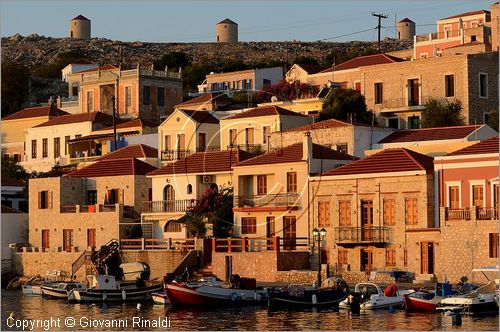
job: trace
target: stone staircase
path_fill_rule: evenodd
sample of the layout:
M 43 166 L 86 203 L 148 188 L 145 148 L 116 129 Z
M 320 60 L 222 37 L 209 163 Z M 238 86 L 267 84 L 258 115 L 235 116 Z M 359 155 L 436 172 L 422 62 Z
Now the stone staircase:
M 211 277 L 215 277 L 215 274 L 214 276 L 212 266 L 211 264 L 207 264 L 209 265 L 206 265 L 201 268 L 194 270 L 192 274 L 194 275 L 192 276 L 196 278 Z

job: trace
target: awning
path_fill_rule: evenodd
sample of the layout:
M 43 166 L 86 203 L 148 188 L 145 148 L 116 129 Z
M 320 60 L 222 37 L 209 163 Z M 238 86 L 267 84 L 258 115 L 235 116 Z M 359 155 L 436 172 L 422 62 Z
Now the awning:
M 80 137 L 72 139 L 71 138 L 68 142 L 69 144 L 73 144 L 82 142 L 95 141 L 104 141 L 109 140 L 113 138 L 113 133 L 108 133 L 110 134 L 97 134 Z M 122 132 L 116 134 L 118 139 L 121 135 L 122 137 L 129 136 L 138 135 L 141 133 L 138 131 L 130 131 L 126 132 Z

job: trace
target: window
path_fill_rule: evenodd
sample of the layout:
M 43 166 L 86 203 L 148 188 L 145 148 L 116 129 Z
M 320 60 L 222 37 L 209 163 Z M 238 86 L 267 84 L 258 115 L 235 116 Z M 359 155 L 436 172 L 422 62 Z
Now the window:
M 159 107 L 163 107 L 165 103 L 165 88 L 161 87 L 158 87 L 157 92 L 157 104 Z
M 237 143 L 237 133 L 236 129 L 230 129 L 229 132 L 229 142 L 230 146 L 235 146 Z
M 143 86 L 143 105 L 150 105 L 151 100 L 150 99 L 150 87 L 148 86 Z
M 70 138 L 70 136 L 65 136 L 65 148 L 64 146 L 65 155 L 69 154 L 68 153 L 68 145 Z
M 264 126 L 263 129 L 263 143 L 266 144 L 268 143 L 268 139 L 270 135 L 270 129 L 272 129 L 268 126 Z
M 340 152 L 347 154 L 348 149 L 348 145 L 347 143 L 343 143 L 341 144 L 337 144 L 336 147 L 337 151 Z
M 198 151 L 201 152 L 205 152 L 206 148 L 206 133 L 199 133 L 198 136 Z
M 38 194 L 38 208 L 41 209 L 51 209 L 52 207 L 52 192 L 50 191 L 40 191 Z
M 492 258 L 497 258 L 499 257 L 498 253 L 499 249 L 499 233 L 490 233 L 489 236 L 489 257 Z
M 419 129 L 420 127 L 420 117 L 418 116 L 411 116 L 409 117 L 408 118 L 408 129 Z
M 496 208 L 498 208 L 499 198 L 499 186 L 498 184 L 494 184 L 493 187 L 493 206 Z
M 263 195 L 267 194 L 267 175 L 258 175 L 257 178 L 257 194 L 259 195 Z
M 48 157 L 48 140 L 47 138 L 43 138 L 42 141 L 42 157 L 44 158 Z
M 297 193 L 297 173 L 295 172 L 287 172 L 287 192 L 292 193 Z
M 374 83 L 374 88 L 375 104 L 381 104 L 383 101 L 383 83 Z
M 72 86 L 72 96 L 78 96 L 79 92 L 78 85 L 74 84 Z
M 263 87 L 267 87 L 271 86 L 271 80 L 267 79 L 263 79 Z
M 482 207 L 484 202 L 484 195 L 483 186 L 481 185 L 474 185 L 472 186 L 472 190 L 473 198 L 472 196 L 473 204 L 474 206 L 478 207 Z
M 50 230 L 48 229 L 42 229 L 42 248 L 48 248 L 50 247 L 49 238 L 50 234 Z
M 245 140 L 246 145 L 253 145 L 254 143 L 254 128 L 246 128 L 245 131 L 245 136 L 246 142 Z
M 87 204 L 89 205 L 93 205 L 97 204 L 97 191 L 95 190 L 88 190 L 87 193 Z
M 54 139 L 54 158 L 56 158 L 60 157 L 60 139 L 61 138 L 57 137 L 55 138 Z
M 340 249 L 338 251 L 338 264 L 340 265 L 344 265 L 348 264 L 348 260 L 347 256 L 348 252 L 349 251 Z
M 166 150 L 170 150 L 172 149 L 172 145 L 171 136 L 169 135 L 165 135 L 164 140 L 164 145 L 165 143 L 164 148 Z
M 164 232 L 169 232 L 174 233 L 183 231 L 182 230 L 182 224 L 178 222 L 172 221 L 170 221 L 166 223 L 164 227 Z
M 386 248 L 386 266 L 388 267 L 392 267 L 396 266 L 396 252 L 395 248 Z
M 123 204 L 124 189 L 112 189 L 107 191 L 107 195 L 105 197 L 105 204 L 113 205 L 119 203 L 119 204 Z M 107 203 L 106 202 L 106 197 L 107 199 Z
M 454 90 L 454 75 L 445 75 L 445 97 L 452 97 L 455 95 Z
M 256 234 L 256 226 L 257 228 L 256 218 L 254 217 L 245 217 L 241 219 L 242 224 L 241 233 L 244 234 Z
M 330 226 L 330 202 L 325 201 L 321 201 L 319 202 L 318 203 L 318 215 L 319 225 L 320 227 L 325 226 Z
M 95 248 L 96 246 L 96 229 L 87 229 L 87 247 L 90 247 Z
M 68 252 L 71 251 L 73 244 L 73 230 L 69 229 L 64 229 L 63 232 L 63 250 Z
M 126 87 L 125 88 L 125 113 L 129 113 L 128 112 L 132 105 L 131 100 L 132 97 L 131 92 L 131 88 L 132 87 L 128 86 Z
M 340 201 L 339 204 L 339 222 L 340 226 L 350 226 L 351 224 L 351 202 L 349 201 Z
M 419 79 L 410 79 L 407 81 L 408 93 L 408 105 L 406 106 L 416 106 L 420 105 L 420 86 Z
M 383 209 L 384 225 L 392 226 L 395 225 L 395 200 L 393 199 L 387 199 L 383 200 Z
M 31 155 L 32 159 L 36 159 L 37 157 L 37 140 L 32 140 L 31 143 L 32 150 Z
M 414 224 L 412 225 L 418 224 L 418 216 L 417 203 L 417 199 L 415 198 L 407 198 L 405 202 L 405 204 L 406 210 L 405 208 L 406 216 L 406 223 L 409 224 Z
M 93 91 L 87 91 L 87 112 L 93 112 L 94 109 L 93 104 L 94 106 L 93 99 Z
M 193 185 L 189 184 L 187 186 L 187 194 L 192 194 L 192 186 Z
M 450 186 L 448 190 L 449 190 L 449 207 L 453 209 L 457 209 L 460 208 L 460 202 L 459 197 L 460 199 L 459 187 L 457 186 Z
M 485 73 L 479 73 L 479 97 L 482 98 L 488 98 L 488 75 Z
M 388 123 L 388 127 L 391 128 L 399 129 L 399 118 L 395 117 L 396 118 L 391 118 L 387 119 Z

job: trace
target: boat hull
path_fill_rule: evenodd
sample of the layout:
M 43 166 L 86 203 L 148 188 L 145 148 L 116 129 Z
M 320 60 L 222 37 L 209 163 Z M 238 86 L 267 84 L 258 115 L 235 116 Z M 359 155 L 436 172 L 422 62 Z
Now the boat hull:
M 404 302 L 405 310 L 409 312 L 432 312 L 436 311 L 437 305 L 437 301 L 433 299 L 428 300 L 419 298 L 412 297 L 408 295 L 404 295 Z
M 68 292 L 64 289 L 57 289 L 49 287 L 43 286 L 41 288 L 42 296 L 47 298 L 58 299 L 67 299 L 68 297 Z
M 40 296 L 42 295 L 41 286 L 37 286 L 23 285 L 22 287 L 22 291 L 24 296 Z
M 152 293 L 161 291 L 163 285 L 156 285 L 148 287 L 112 290 L 106 289 L 94 289 L 83 291 L 75 290 L 70 293 L 67 299 L 72 302 L 78 302 L 82 303 L 89 302 L 120 302 L 143 301 L 151 300 Z
M 305 291 L 303 295 L 295 295 L 285 291 L 269 290 L 269 307 L 338 307 L 340 302 L 346 298 L 348 294 L 345 292 L 337 290 L 323 289 L 319 289 L 317 290 Z
M 162 293 L 152 293 L 152 297 L 154 304 L 162 305 L 166 305 L 170 304 L 170 303 L 166 294 Z

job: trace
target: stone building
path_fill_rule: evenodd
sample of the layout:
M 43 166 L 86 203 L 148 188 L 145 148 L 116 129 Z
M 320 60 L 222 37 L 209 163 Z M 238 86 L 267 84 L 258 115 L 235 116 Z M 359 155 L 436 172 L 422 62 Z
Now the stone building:
M 398 22 L 396 27 L 397 31 L 397 39 L 402 40 L 412 40 L 415 35 L 415 22 L 407 18 L 404 18 Z
M 478 282 L 486 282 L 479 273 L 472 273 L 472 269 L 498 264 L 499 241 L 498 222 L 499 183 L 498 179 L 499 159 L 499 144 L 498 135 L 489 139 L 440 157 L 436 157 L 434 163 L 434 170 L 437 175 L 437 190 L 439 194 L 440 224 L 441 234 L 439 242 L 441 255 L 439 259 L 440 269 L 447 279 L 453 282 L 459 280 L 461 276 L 466 275 L 472 280 Z
M 75 96 L 74 87 L 78 88 L 78 98 L 80 113 L 96 112 L 97 111 L 112 114 L 115 106 L 116 116 L 124 118 L 139 118 L 157 123 L 172 111 L 175 105 L 180 103 L 182 99 L 182 73 L 155 70 L 138 66 L 134 69 L 126 70 L 111 65 L 107 65 L 74 73 L 68 76 L 68 85 L 71 95 Z
M 70 38 L 81 39 L 90 39 L 91 37 L 91 21 L 87 18 L 82 15 L 79 15 L 70 20 L 69 24 L 69 28 Z
M 426 241 L 431 241 L 435 235 L 428 232 L 434 230 L 439 226 L 434 223 L 434 191 L 433 158 L 405 149 L 386 149 L 378 153 L 312 177 L 309 186 L 311 201 L 309 206 L 310 228 L 326 228 L 327 236 L 324 242 L 324 262 L 328 263 L 332 269 L 347 279 L 353 281 L 367 278 L 371 272 L 410 271 L 417 275 L 433 275 L 435 263 L 431 252 L 438 249 L 428 247 Z M 423 233 L 427 240 L 417 243 L 407 240 L 410 232 Z
M 238 43 L 238 24 L 230 19 L 226 18 L 216 24 L 216 41 L 219 43 Z
M 277 84 L 283 80 L 283 67 L 272 67 L 270 68 L 257 68 L 230 72 L 212 73 L 206 75 L 206 79 L 198 86 L 198 93 L 217 92 L 223 92 L 228 93 L 236 91 L 260 91 L 263 87 Z

